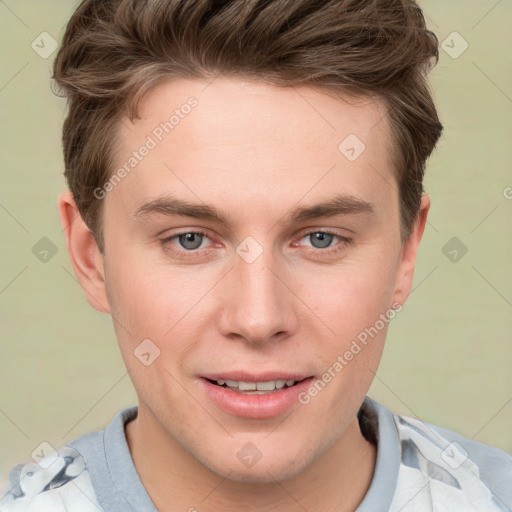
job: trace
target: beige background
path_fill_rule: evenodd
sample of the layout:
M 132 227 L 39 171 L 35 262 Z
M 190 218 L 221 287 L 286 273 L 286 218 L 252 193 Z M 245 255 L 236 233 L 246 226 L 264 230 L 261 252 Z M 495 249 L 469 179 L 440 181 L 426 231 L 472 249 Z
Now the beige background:
M 442 42 L 446 37 L 452 55 L 463 48 L 461 39 L 449 35 L 456 30 L 470 46 L 456 59 L 441 50 L 440 62 L 431 79 L 446 132 L 428 166 L 426 186 L 434 202 L 418 261 L 414 290 L 403 312 L 394 320 L 389 332 L 385 354 L 370 395 L 395 411 L 424 419 L 512 453 L 512 321 L 511 220 L 512 194 L 511 154 L 512 128 L 511 35 L 512 3 L 508 0 L 426 0 L 422 3 L 430 25 Z M 30 46 L 43 31 L 59 40 L 65 23 L 77 3 L 67 0 L 4 0 L 0 2 L 0 28 L 2 48 L 0 84 L 1 176 L 0 219 L 2 234 L 0 301 L 2 313 L 0 407 L 0 475 L 4 476 L 14 463 L 29 459 L 32 451 L 44 440 L 57 447 L 89 431 L 103 428 L 118 410 L 135 403 L 135 395 L 119 355 L 110 318 L 89 308 L 71 270 L 56 210 L 56 198 L 63 186 L 60 129 L 64 114 L 64 102 L 53 95 L 49 86 L 49 68 L 54 55 L 44 60 Z M 31 249 L 42 237 L 50 238 L 58 252 L 45 263 L 38 260 Z M 455 236 L 469 249 L 466 254 L 454 263 L 441 250 Z

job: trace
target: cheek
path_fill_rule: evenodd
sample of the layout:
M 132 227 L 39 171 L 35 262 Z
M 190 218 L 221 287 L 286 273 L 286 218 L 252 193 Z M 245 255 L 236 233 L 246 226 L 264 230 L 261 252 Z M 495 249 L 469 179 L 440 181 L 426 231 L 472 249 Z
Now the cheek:
M 111 260 L 105 263 L 106 286 L 114 325 L 121 353 L 132 379 L 138 383 L 137 390 L 166 384 L 169 389 L 174 389 L 175 383 L 170 376 L 178 374 L 177 368 L 186 368 L 186 361 L 190 353 L 197 351 L 199 343 L 204 336 L 204 329 L 213 323 L 212 312 L 206 310 L 208 301 L 203 300 L 214 285 L 217 274 L 213 272 L 193 272 L 160 263 L 148 263 L 148 258 L 132 256 L 128 258 L 116 259 L 111 251 Z M 122 265 L 114 265 L 113 261 L 122 261 Z
M 320 269 L 316 275 L 310 273 L 307 279 L 302 282 L 302 291 L 298 291 L 301 296 L 308 297 L 308 303 L 313 311 L 325 324 L 336 338 L 345 342 L 357 336 L 360 331 L 374 324 L 379 318 L 381 314 L 385 314 L 391 306 L 394 294 L 394 285 L 396 274 L 396 266 L 392 257 L 381 254 L 379 258 L 376 252 L 363 260 L 355 261 L 348 260 L 336 268 Z
M 113 316 L 122 323 L 134 337 L 153 337 L 160 340 L 166 337 L 169 333 L 187 314 L 200 300 L 211 286 L 206 275 L 202 274 L 203 279 L 198 279 L 185 270 L 160 264 L 155 265 L 142 258 L 122 259 L 122 266 L 106 265 L 105 271 L 106 277 L 107 292 Z
M 122 357 L 140 399 L 147 403 L 151 397 L 161 394 L 163 388 L 167 388 L 167 394 L 175 389 L 176 385 L 172 378 L 175 373 L 173 366 L 168 364 L 168 350 L 165 342 L 173 338 L 172 354 L 177 363 L 181 360 L 184 351 L 179 348 L 186 342 L 179 336 L 173 336 L 173 328 L 186 313 L 186 301 L 175 299 L 184 295 L 175 291 L 181 286 L 177 273 L 174 279 L 165 278 L 131 258 L 123 260 L 123 265 L 118 267 L 111 265 L 105 265 L 106 285 L 114 328 Z M 178 393 L 172 392 L 174 403 L 179 404 L 183 397 Z
M 348 259 L 337 269 L 323 270 L 316 276 L 309 276 L 310 281 L 318 283 L 321 278 L 324 286 L 316 287 L 310 297 L 314 312 L 328 328 L 331 334 L 324 337 L 314 337 L 317 341 L 315 352 L 322 361 L 325 380 L 326 393 L 322 383 L 318 384 L 317 389 L 312 389 L 312 395 L 322 395 L 316 405 L 322 407 L 325 413 L 339 415 L 340 403 L 344 403 L 344 408 L 356 407 L 364 397 L 374 377 L 379 364 L 389 323 L 397 314 L 392 308 L 396 267 L 396 257 L 391 252 L 387 253 L 381 246 L 367 251 L 365 257 L 352 260 Z M 304 399 L 305 403 L 314 397 L 308 394 Z

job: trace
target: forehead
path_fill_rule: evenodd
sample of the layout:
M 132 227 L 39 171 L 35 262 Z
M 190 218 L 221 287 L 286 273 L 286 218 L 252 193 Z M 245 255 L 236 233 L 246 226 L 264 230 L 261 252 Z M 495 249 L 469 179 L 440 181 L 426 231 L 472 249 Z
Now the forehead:
M 264 83 L 223 77 L 210 81 L 180 79 L 164 81 L 146 94 L 140 105 L 141 120 L 134 124 L 125 123 L 121 130 L 123 135 L 143 130 L 147 132 L 156 127 L 155 120 L 159 123 L 169 121 L 175 112 L 179 118 L 172 119 L 173 131 L 194 136 L 186 141 L 190 143 L 217 144 L 220 136 L 226 144 L 234 143 L 238 145 L 242 142 L 248 145 L 273 141 L 277 143 L 299 141 L 311 146 L 316 145 L 320 139 L 326 142 L 333 136 L 334 143 L 352 128 L 361 140 L 370 141 L 373 135 L 381 135 L 389 130 L 385 104 L 380 98 L 333 93 L 305 86 L 281 87 Z M 188 109 L 187 104 L 193 97 L 198 105 Z M 186 123 L 180 122 L 188 117 L 193 120 Z M 372 146 L 378 141 L 371 140 Z
M 141 118 L 132 123 L 126 119 L 120 126 L 115 168 L 122 167 L 142 146 L 152 146 L 140 159 L 116 194 L 122 194 L 133 210 L 143 200 L 155 199 L 157 192 L 179 191 L 191 198 L 224 197 L 228 195 L 259 204 L 272 201 L 282 202 L 285 196 L 292 202 L 307 194 L 323 196 L 333 189 L 355 195 L 365 195 L 370 202 L 378 203 L 385 181 L 392 190 L 394 183 L 390 130 L 384 102 L 376 99 L 350 96 L 337 97 L 309 87 L 282 87 L 230 78 L 217 78 L 211 82 L 183 79 L 166 81 L 153 89 L 145 96 L 140 106 Z

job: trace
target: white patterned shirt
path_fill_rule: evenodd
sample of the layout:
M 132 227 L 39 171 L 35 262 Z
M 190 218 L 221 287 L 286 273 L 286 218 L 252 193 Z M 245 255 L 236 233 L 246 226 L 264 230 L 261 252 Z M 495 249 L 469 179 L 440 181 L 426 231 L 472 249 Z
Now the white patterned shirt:
M 377 456 L 375 469 L 369 491 L 355 512 L 512 512 L 512 457 L 503 451 L 462 437 L 455 433 L 413 418 L 392 414 L 388 409 L 367 397 L 358 415 L 361 430 L 367 439 L 377 445 Z M 36 463 L 19 464 L 11 471 L 8 491 L 0 502 L 0 512 L 157 512 L 138 475 L 132 460 L 124 432 L 124 424 L 136 416 L 137 408 L 133 407 L 120 412 L 105 430 L 90 433 L 72 442 L 67 446 Z

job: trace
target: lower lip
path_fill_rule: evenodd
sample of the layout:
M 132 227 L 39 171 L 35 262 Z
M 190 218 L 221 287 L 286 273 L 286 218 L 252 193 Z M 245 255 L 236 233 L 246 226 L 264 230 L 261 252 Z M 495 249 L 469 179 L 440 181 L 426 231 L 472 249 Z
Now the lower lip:
M 309 387 L 312 377 L 310 377 L 298 383 L 291 387 L 287 387 L 280 390 L 264 394 L 252 394 L 236 392 L 221 386 L 214 384 L 203 378 L 200 379 L 205 387 L 205 393 L 213 402 L 223 410 L 228 413 L 235 416 L 249 418 L 268 418 L 278 416 L 289 410 L 292 406 L 298 402 L 298 395 Z

